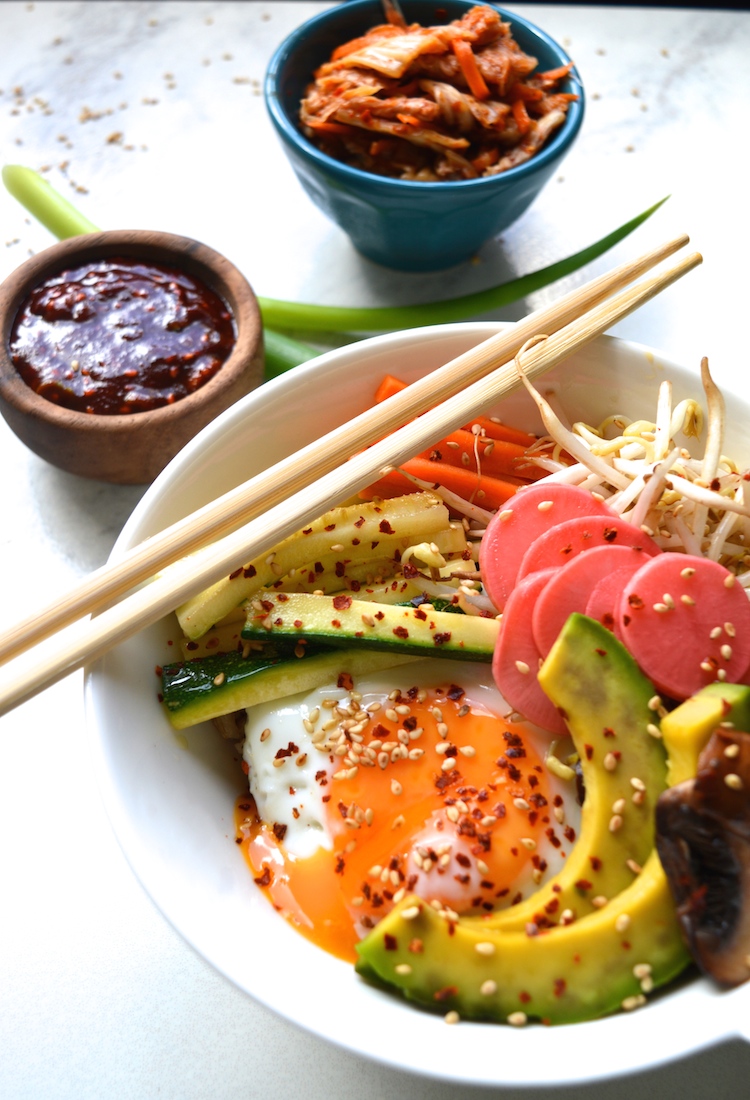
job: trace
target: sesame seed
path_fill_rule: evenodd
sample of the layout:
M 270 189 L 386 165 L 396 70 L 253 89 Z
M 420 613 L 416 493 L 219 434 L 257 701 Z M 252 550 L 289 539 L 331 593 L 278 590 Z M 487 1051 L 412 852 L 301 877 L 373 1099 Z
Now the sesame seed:
M 736 579 L 734 574 L 730 573 L 724 578 L 724 585 L 727 589 L 731 589 L 734 585 Z
M 553 812 L 556 820 L 559 824 L 563 824 L 565 821 L 565 809 L 563 805 L 553 807 Z
M 403 815 L 399 813 L 394 819 L 391 826 L 391 829 L 394 830 L 404 825 L 405 819 Z
M 608 903 L 608 898 L 602 895 L 598 895 L 591 899 L 591 903 L 594 908 L 599 909 L 605 907 Z
M 298 767 L 303 767 L 307 759 L 307 753 L 300 753 L 297 757 L 295 762 Z
M 525 799 L 518 797 L 519 798 L 514 798 L 513 803 L 514 807 L 522 811 L 529 811 L 530 807 L 529 803 Z
M 523 675 L 529 674 L 530 670 L 530 666 L 525 662 L 518 659 L 515 663 L 516 670 Z
M 497 984 L 493 979 L 485 980 L 480 987 L 480 994 L 483 996 L 493 996 L 497 991 Z
M 395 973 L 401 975 L 408 975 L 412 973 L 412 968 L 410 964 L 406 963 L 400 963 L 395 966 Z
M 648 709 L 654 711 L 658 711 L 662 706 L 662 701 L 659 695 L 655 695 L 649 699 L 648 704 Z
M 731 659 L 733 651 L 731 646 L 727 644 L 721 645 L 720 651 L 722 658 L 727 661 Z
M 692 577 L 695 572 L 695 568 L 691 567 L 687 567 L 682 569 L 680 574 L 684 579 L 688 579 Z
M 513 514 L 513 509 L 504 509 L 497 514 L 497 518 L 498 518 L 500 522 L 506 522 Z
M 631 872 L 636 875 L 640 874 L 643 868 L 633 859 L 626 860 L 626 865 Z
M 563 925 L 567 925 L 573 922 L 575 918 L 575 914 L 570 908 L 563 910 L 560 916 L 560 923 Z
M 608 752 L 605 756 L 603 761 L 604 767 L 607 771 L 612 772 L 617 769 L 618 762 L 618 758 L 613 752 Z
M 457 823 L 459 819 L 459 812 L 456 806 L 450 806 L 446 808 L 446 815 L 451 822 Z
M 481 859 L 477 859 L 476 862 L 477 869 L 481 875 L 485 875 L 489 873 L 489 868 L 487 864 Z
M 274 758 L 273 765 L 276 769 L 282 767 L 285 763 L 285 758 Z
M 645 791 L 646 787 L 642 780 L 636 777 L 631 777 L 630 782 L 631 786 L 636 790 L 641 791 Z
M 476 750 L 472 745 L 467 745 L 459 748 L 459 752 L 464 756 L 470 758 L 476 756 Z
M 271 732 L 270 728 L 265 728 L 260 735 L 260 742 L 264 742 L 271 736 Z
M 390 758 L 388 752 L 382 751 L 377 754 L 377 762 L 381 769 L 385 769 L 389 762 Z
M 623 821 L 622 816 L 618 814 L 614 814 L 611 818 L 609 824 L 609 831 L 613 833 L 617 831 L 622 827 Z
M 740 745 L 734 743 L 727 746 L 724 750 L 723 756 L 731 759 L 735 758 L 739 755 L 740 751 Z
M 444 755 L 451 746 L 451 742 L 447 741 L 442 741 L 437 743 L 435 747 L 435 751 L 440 755 Z
M 736 630 L 734 626 L 731 622 L 724 622 L 724 629 L 729 637 L 736 637 Z
M 638 963 L 633 968 L 633 973 L 636 978 L 640 980 L 651 975 L 652 971 L 652 966 L 648 963 Z
M 450 771 L 453 767 L 454 761 L 452 757 L 448 757 L 443 760 L 441 766 L 441 770 L 445 772 Z
M 345 550 L 344 545 L 340 543 L 330 545 L 330 550 L 333 552 L 341 552 Z
M 491 815 L 488 815 L 481 818 L 480 823 L 482 827 L 486 828 L 496 824 L 497 818 Z
M 717 639 L 721 635 L 722 631 L 722 627 L 718 626 L 710 631 L 709 637 L 713 640 Z
M 662 736 L 660 728 L 654 724 L 648 723 L 646 728 L 649 735 L 657 739 L 661 739 Z
M 617 916 L 615 923 L 615 930 L 619 933 L 623 933 L 630 927 L 631 919 L 628 914 L 623 913 Z
M 645 802 L 646 794 L 645 790 L 635 790 L 632 796 L 632 800 L 633 804 L 640 806 Z
M 735 790 L 739 790 L 743 789 L 743 782 L 740 776 L 735 773 L 729 773 L 724 778 L 725 785 L 729 788 Z
M 540 502 L 537 507 L 540 512 L 548 512 L 553 506 L 553 500 L 546 500 Z
M 524 837 L 520 838 L 520 842 L 525 849 L 529 851 L 535 851 L 537 846 L 536 841 L 532 838 Z M 495 819 L 491 818 L 489 820 L 490 823 L 494 822 Z M 486 819 L 483 819 L 482 824 L 484 825 Z
M 394 708 L 397 714 L 403 716 L 407 716 L 411 713 L 411 709 L 408 705 L 404 704 L 400 704 Z
M 454 1025 L 460 1022 L 460 1017 L 458 1011 L 452 1010 L 445 1015 L 444 1020 L 445 1024 Z
M 369 627 L 375 627 L 375 620 L 371 615 L 367 614 L 362 614 L 361 617 L 363 624 Z
M 213 680 L 213 684 L 218 687 L 222 685 L 225 681 L 226 677 L 224 672 L 219 672 Z
M 507 1021 L 511 1026 L 518 1027 L 522 1027 L 526 1025 L 528 1021 L 527 1015 L 521 1011 L 513 1012 L 507 1017 Z
M 663 593 L 663 601 L 666 606 L 670 609 L 674 609 L 675 605 L 675 602 L 672 596 L 668 593 Z
M 479 954 L 485 956 L 490 956 L 494 955 L 496 948 L 492 942 L 484 941 L 475 944 L 475 951 Z
M 690 596 L 686 594 L 683 594 L 679 597 L 682 603 L 687 606 L 695 606 L 696 601 Z
M 438 735 L 442 738 L 446 738 L 449 732 L 449 728 L 447 724 L 441 721 L 437 726 L 437 731 Z
M 420 758 L 424 755 L 425 750 L 419 747 L 416 747 L 409 750 L 408 755 L 408 759 L 416 760 Z
M 661 602 L 653 603 L 653 610 L 659 613 L 664 613 L 670 610 L 669 606 L 665 603 Z
M 385 718 L 389 721 L 396 723 L 398 722 L 398 715 L 395 709 L 390 708 L 385 711 Z
M 626 803 L 624 797 L 616 800 L 613 804 L 612 808 L 612 812 L 616 814 L 622 814 L 626 807 Z
M 641 994 L 637 994 L 625 998 L 621 1003 L 621 1008 L 625 1011 L 631 1011 L 643 1006 L 646 1002 L 646 998 Z
M 461 800 L 457 800 L 455 804 L 458 809 L 461 813 L 467 814 L 469 812 L 469 808 L 465 801 Z
M 396 796 L 402 794 L 403 790 L 402 784 L 397 780 L 392 780 L 390 785 L 391 793 Z

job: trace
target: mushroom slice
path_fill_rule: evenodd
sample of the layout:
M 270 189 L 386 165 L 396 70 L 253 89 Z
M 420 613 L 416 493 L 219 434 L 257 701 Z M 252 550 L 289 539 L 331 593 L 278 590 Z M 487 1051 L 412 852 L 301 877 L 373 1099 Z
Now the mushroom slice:
M 674 898 L 685 941 L 700 969 L 724 986 L 735 986 L 750 978 L 750 734 L 727 729 L 716 729 L 700 757 L 697 776 L 664 792 L 658 800 L 656 812 L 657 849 Z

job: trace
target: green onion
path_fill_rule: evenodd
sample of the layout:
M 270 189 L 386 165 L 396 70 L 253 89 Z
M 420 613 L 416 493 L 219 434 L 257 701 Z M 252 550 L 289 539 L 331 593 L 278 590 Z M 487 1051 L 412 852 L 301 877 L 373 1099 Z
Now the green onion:
M 465 320 L 503 307 L 573 273 L 617 244 L 644 222 L 665 202 L 664 198 L 587 248 L 537 271 L 485 290 L 440 301 L 414 305 L 383 307 L 338 307 L 298 303 L 262 297 L 258 299 L 266 329 L 267 356 L 271 357 L 267 376 L 272 377 L 318 354 L 313 348 L 280 335 L 278 329 L 304 332 L 349 333 L 388 331 Z M 45 180 L 32 170 L 21 166 L 12 165 L 2 168 L 3 182 L 10 193 L 59 239 L 99 230 L 82 215 Z

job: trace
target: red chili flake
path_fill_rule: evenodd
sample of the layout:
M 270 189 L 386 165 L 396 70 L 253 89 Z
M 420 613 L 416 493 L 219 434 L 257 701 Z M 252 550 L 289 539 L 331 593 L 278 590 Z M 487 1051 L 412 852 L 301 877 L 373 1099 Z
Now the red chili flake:
M 602 866 L 602 861 L 598 856 L 590 855 L 589 860 L 593 870 L 597 872 L 601 870 Z
M 417 938 L 413 938 L 409 944 L 408 949 L 410 953 L 419 954 L 423 952 L 424 948 L 423 942 Z
M 287 829 L 287 825 L 282 823 L 274 823 L 272 828 L 275 837 L 280 843 L 284 839 Z
M 337 687 L 350 691 L 353 689 L 353 679 L 350 673 L 346 672 L 343 672 L 339 674 L 337 681 Z
M 628 596 L 628 604 L 631 608 L 636 609 L 641 609 L 645 606 L 642 598 L 636 594 L 632 594 Z
M 402 571 L 404 578 L 409 579 L 413 579 L 419 575 L 419 570 L 414 566 L 410 563 L 406 563 L 403 567 Z
M 559 978 L 554 980 L 553 986 L 553 990 L 554 996 L 558 998 L 562 996 L 566 990 L 566 982 L 563 978 Z
M 451 683 L 446 693 L 447 697 L 453 701 L 459 701 L 465 694 L 464 689 L 457 685 Z
M 592 889 L 592 883 L 585 879 L 579 879 L 574 884 L 576 888 L 582 891 L 586 891 Z
M 254 578 L 257 574 L 257 569 L 251 564 L 249 564 L 243 568 L 243 576 L 247 579 Z
M 279 627 L 283 625 L 283 620 L 281 617 L 277 617 L 273 622 L 273 625 L 279 626 Z
M 622 941 L 621 943 L 621 947 L 625 950 L 627 951 L 631 950 L 631 943 L 628 941 Z
M 628 626 L 631 620 L 629 615 L 624 614 L 622 622 L 624 627 Z
M 379 532 L 387 534 L 391 534 L 395 533 L 393 528 L 387 519 L 382 519 L 379 525 Z
M 566 555 L 570 554 L 572 551 L 572 545 L 568 544 L 567 546 L 563 547 L 560 551 L 561 554 Z
M 384 937 L 384 945 L 385 949 L 389 951 L 393 951 L 397 950 L 398 946 L 397 938 L 391 934 L 386 933 Z
M 304 529 L 303 528 L 302 533 L 305 535 L 309 535 L 313 530 L 312 526 Z
M 302 628 L 303 624 L 302 620 L 296 619 L 293 623 L 294 627 L 298 629 Z
M 519 994 L 519 999 L 520 1003 L 524 1004 L 528 1004 L 532 999 L 531 994 L 526 991 L 521 991 Z
M 193 651 L 199 648 L 198 642 L 191 641 L 187 643 L 185 648 L 189 651 Z
M 281 592 L 276 595 L 277 602 L 283 603 L 289 601 L 289 595 L 283 592 Z
M 280 748 L 276 753 L 274 758 L 278 759 L 286 758 L 299 753 L 299 747 L 290 740 L 286 749 Z
M 607 656 L 607 651 L 603 649 L 599 648 L 595 648 L 595 653 L 600 656 L 603 657 Z
M 383 620 L 385 616 L 385 612 L 379 611 L 375 613 L 374 618 L 379 621 Z
M 409 637 L 409 633 L 406 627 L 401 626 L 397 626 L 392 631 L 395 636 L 402 639 L 405 639 Z
M 364 517 L 360 516 L 358 520 L 354 521 L 353 525 L 357 528 L 359 528 L 364 525 L 365 521 L 366 522 Z
M 333 619 L 332 621 L 331 619 L 331 624 L 335 629 L 341 628 L 341 621 L 337 619 Z
M 450 985 L 436 991 L 433 996 L 435 1001 L 442 1002 L 457 995 L 458 991 L 456 986 Z
M 603 727 L 603 736 L 606 738 L 614 738 L 616 735 L 615 731 L 609 727 Z M 619 757 L 622 754 L 618 752 L 614 754 Z
M 346 564 L 343 562 L 336 562 L 334 568 L 335 575 L 339 578 L 344 578 L 346 571 Z
M 614 617 L 611 613 L 605 612 L 601 619 L 601 623 L 606 629 L 613 630 L 615 622 Z
M 269 614 L 274 608 L 273 601 L 267 600 L 262 600 L 261 603 L 262 608 Z
M 361 540 L 355 537 L 353 537 L 351 541 L 351 546 L 356 546 L 360 545 L 361 541 Z
M 451 632 L 439 632 L 433 635 L 433 643 L 437 646 L 441 646 L 450 642 L 452 636 Z
M 606 542 L 611 543 L 617 539 L 618 535 L 617 529 L 608 527 L 603 529 L 602 536 Z
M 352 599 L 349 595 L 341 594 L 343 595 L 338 595 L 333 598 L 333 607 L 338 611 L 346 610 L 350 608 L 352 604 Z
M 326 525 L 323 529 L 327 532 L 331 531 L 335 529 L 336 525 L 335 523 L 331 523 L 333 524 Z
M 550 915 L 554 913 L 559 909 L 560 903 L 559 898 L 552 898 L 544 907 L 544 912 Z
M 229 574 L 228 580 L 232 580 L 239 576 L 239 575 L 243 573 L 243 568 L 241 567 Z
M 428 615 L 424 611 L 417 607 L 414 612 L 414 617 L 421 621 L 426 621 Z
M 567 825 L 563 827 L 563 831 L 565 838 L 569 843 L 573 843 L 576 835 L 573 826 Z
M 585 744 L 584 749 L 587 760 L 591 760 L 594 754 L 594 750 L 593 746 L 589 744 Z
M 268 887 L 273 881 L 273 876 L 270 868 L 267 866 L 263 868 L 263 873 L 259 876 L 254 878 L 254 882 L 261 887 Z

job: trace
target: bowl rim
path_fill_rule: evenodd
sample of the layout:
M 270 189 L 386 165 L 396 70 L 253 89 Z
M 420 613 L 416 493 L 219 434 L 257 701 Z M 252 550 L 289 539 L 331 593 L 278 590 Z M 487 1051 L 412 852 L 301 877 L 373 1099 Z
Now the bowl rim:
M 19 265 L 0 286 L 0 400 L 21 416 L 29 416 L 61 429 L 92 436 L 103 434 L 128 438 L 147 429 L 152 430 L 196 413 L 235 385 L 262 348 L 262 325 L 259 305 L 251 286 L 238 268 L 219 252 L 194 239 L 165 231 L 117 229 L 88 233 L 58 241 Z M 171 404 L 131 414 L 89 414 L 54 403 L 41 396 L 25 383 L 13 365 L 9 350 L 10 333 L 21 306 L 34 287 L 49 277 L 95 258 L 118 257 L 151 259 L 155 263 L 170 263 L 200 279 L 226 302 L 232 312 L 236 338 L 230 354 L 213 377 L 192 393 Z
M 656 1067 L 715 1044 L 750 1035 L 733 1009 L 738 991 L 721 994 L 699 979 L 696 983 L 699 1011 L 668 993 L 651 1004 L 648 1014 L 630 1013 L 591 1022 L 588 1037 L 601 1040 L 592 1047 L 604 1049 L 602 1055 L 582 1060 L 567 1028 L 504 1030 L 481 1024 L 466 1024 L 437 1033 L 432 1030 L 431 1060 L 419 1044 L 426 1016 L 413 1006 L 405 1006 L 414 1025 L 415 1062 L 408 1062 L 404 1043 L 393 1043 L 394 1033 L 384 1034 L 380 1042 L 365 1034 L 365 1048 L 359 1035 L 378 1029 L 346 1027 L 344 1035 L 331 1027 L 325 1012 L 311 1013 L 284 995 L 284 982 L 268 980 L 260 992 L 244 986 L 234 973 L 186 929 L 183 912 L 170 894 L 170 885 L 155 877 L 151 868 L 144 869 L 131 812 L 121 798 L 118 776 L 108 769 L 100 718 L 96 721 L 97 700 L 111 682 L 111 669 L 101 662 L 85 670 L 87 734 L 102 797 L 116 835 L 137 877 L 170 923 L 205 958 L 239 988 L 284 1019 L 351 1054 L 408 1073 L 454 1083 L 502 1087 L 559 1086 L 607 1080 Z M 150 533 L 149 524 L 159 523 L 158 507 L 174 478 L 183 493 L 211 444 L 227 448 L 230 434 L 266 405 L 279 401 L 301 379 L 325 382 L 351 366 L 352 357 L 380 350 L 402 352 L 411 344 L 461 332 L 476 342 L 505 326 L 503 322 L 464 322 L 386 334 L 330 351 L 248 395 L 195 437 L 150 487 L 127 522 L 113 550 L 113 558 Z M 697 375 L 661 353 L 637 342 L 602 336 L 592 346 L 599 364 L 602 345 L 637 357 L 652 370 L 654 363 L 682 384 L 700 385 Z M 647 1054 L 634 1066 L 632 1059 L 644 1038 Z M 543 1036 L 543 1049 L 550 1058 L 540 1058 L 534 1034 Z M 658 1039 L 659 1023 L 667 1025 L 669 1044 Z M 465 1057 L 472 1052 L 483 1052 L 478 1065 Z M 744 1004 L 750 991 L 750 985 L 739 996 Z M 435 1035 L 444 1036 L 435 1052 Z M 442 1027 L 440 1017 L 427 1017 Z M 379 1001 L 371 1002 L 378 1017 Z M 462 1054 L 451 1062 L 455 1049 Z M 317 950 L 305 942 L 307 951 Z
M 461 180 L 429 181 L 403 180 L 368 172 L 336 160 L 319 150 L 301 131 L 283 108 L 278 88 L 282 68 L 307 34 L 358 9 L 372 6 L 373 0 L 348 0 L 345 4 L 330 8 L 314 16 L 292 31 L 273 53 L 267 68 L 263 85 L 265 102 L 270 117 L 280 137 L 320 170 L 353 186 L 386 187 L 398 193 L 415 195 L 448 194 L 454 189 L 486 189 L 499 186 L 500 181 L 505 186 L 533 175 L 565 152 L 573 142 L 581 127 L 585 112 L 585 92 L 580 74 L 575 63 L 567 78 L 579 99 L 570 102 L 564 123 L 542 147 L 528 160 L 496 175 Z M 476 0 L 496 10 L 506 22 L 522 26 L 525 33 L 540 40 L 560 58 L 560 65 L 573 61 L 563 47 L 550 35 L 531 21 L 488 0 Z M 472 0 L 450 0 L 468 10 L 476 4 Z M 403 0 L 408 4 L 434 6 L 433 0 Z

